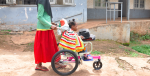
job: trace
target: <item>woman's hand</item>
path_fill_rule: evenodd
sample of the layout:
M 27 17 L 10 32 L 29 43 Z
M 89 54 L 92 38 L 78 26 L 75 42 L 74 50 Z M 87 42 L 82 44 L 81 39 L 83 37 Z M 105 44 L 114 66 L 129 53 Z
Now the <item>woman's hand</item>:
M 52 25 L 51 28 L 53 30 L 57 30 L 57 27 L 54 25 Z
M 56 23 L 52 22 L 52 25 L 56 25 Z

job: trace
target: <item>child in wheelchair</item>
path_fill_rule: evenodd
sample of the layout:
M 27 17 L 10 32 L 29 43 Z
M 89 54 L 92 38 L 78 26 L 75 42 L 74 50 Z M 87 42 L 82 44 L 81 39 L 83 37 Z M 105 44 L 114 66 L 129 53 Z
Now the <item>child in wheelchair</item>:
M 78 36 L 78 34 L 73 31 L 77 31 L 77 25 L 75 21 L 75 19 L 74 19 L 68 23 L 67 22 L 65 19 L 61 19 L 63 20 L 60 20 L 60 24 L 59 27 L 61 27 L 61 34 L 62 32 L 60 41 L 59 46 L 60 47 L 62 47 L 64 49 L 73 51 L 79 53 L 77 54 L 84 52 L 86 52 L 86 49 L 82 40 L 83 39 L 85 38 L 81 35 L 82 36 Z M 88 54 L 84 54 L 84 59 L 90 59 L 92 58 L 88 57 Z

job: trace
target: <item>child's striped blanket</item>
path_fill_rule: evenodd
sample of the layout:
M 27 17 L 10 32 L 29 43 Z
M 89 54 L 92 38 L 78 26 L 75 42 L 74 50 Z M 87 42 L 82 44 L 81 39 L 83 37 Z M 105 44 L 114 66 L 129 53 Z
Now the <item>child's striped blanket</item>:
M 70 30 L 68 31 L 64 31 L 61 37 L 60 44 L 59 42 L 59 47 L 63 47 L 62 48 L 76 52 L 80 52 L 84 50 L 85 50 L 83 42 L 79 36 L 75 33 L 73 32 L 75 31 Z

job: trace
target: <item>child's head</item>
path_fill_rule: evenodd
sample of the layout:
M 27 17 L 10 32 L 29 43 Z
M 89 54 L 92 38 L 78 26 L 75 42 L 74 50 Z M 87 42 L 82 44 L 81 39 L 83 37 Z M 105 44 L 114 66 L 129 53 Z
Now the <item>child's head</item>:
M 73 31 L 77 31 L 77 26 L 74 18 L 71 22 L 69 19 L 69 26 Z

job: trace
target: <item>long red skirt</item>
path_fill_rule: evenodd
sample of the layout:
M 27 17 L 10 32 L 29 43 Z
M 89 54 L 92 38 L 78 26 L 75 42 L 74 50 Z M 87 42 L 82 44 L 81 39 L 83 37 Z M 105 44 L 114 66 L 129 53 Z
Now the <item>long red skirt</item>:
M 51 62 L 51 60 L 54 54 L 59 51 L 55 37 L 53 30 L 49 30 L 45 31 L 37 31 L 36 33 L 34 45 L 34 51 L 35 63 L 37 64 L 41 62 L 46 63 L 47 62 Z

